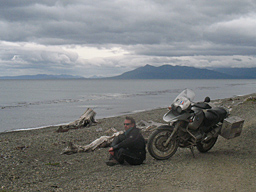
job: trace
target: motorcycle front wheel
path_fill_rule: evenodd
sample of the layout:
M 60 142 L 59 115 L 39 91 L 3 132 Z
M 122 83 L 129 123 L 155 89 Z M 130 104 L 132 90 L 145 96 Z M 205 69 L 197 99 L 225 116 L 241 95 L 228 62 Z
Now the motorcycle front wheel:
M 199 152 L 204 153 L 208 152 L 215 144 L 218 138 L 218 136 L 216 137 L 214 137 L 207 141 L 201 142 L 196 144 L 198 145 L 196 146 Z
M 178 144 L 176 138 L 172 139 L 166 147 L 165 144 L 165 143 L 170 136 L 172 132 L 172 130 L 170 129 L 157 129 L 151 134 L 148 140 L 147 149 L 151 156 L 158 160 L 164 160 L 168 159 L 176 153 L 178 146 Z

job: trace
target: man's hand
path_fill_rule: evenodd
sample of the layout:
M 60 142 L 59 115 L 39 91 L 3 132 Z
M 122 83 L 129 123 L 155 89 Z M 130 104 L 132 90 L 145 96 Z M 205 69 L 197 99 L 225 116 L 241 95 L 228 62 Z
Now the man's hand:
M 114 151 L 112 146 L 109 150 L 109 152 L 113 157 L 114 155 Z

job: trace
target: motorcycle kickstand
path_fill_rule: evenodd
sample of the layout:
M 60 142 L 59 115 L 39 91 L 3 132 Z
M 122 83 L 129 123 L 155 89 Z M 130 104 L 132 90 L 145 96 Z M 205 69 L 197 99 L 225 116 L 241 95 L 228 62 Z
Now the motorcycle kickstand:
M 195 158 L 194 149 L 194 147 L 192 146 L 190 147 L 189 147 L 194 158 Z

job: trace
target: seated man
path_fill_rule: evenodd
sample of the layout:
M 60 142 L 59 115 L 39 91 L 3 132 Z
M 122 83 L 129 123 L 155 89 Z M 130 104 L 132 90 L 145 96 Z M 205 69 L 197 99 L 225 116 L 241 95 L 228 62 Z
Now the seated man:
M 125 161 L 131 165 L 137 165 L 142 164 L 145 159 L 146 159 L 145 140 L 140 132 L 140 131 L 137 127 L 136 129 L 136 124 L 134 119 L 130 117 L 126 117 L 124 123 L 125 132 L 122 134 L 115 137 L 111 145 L 111 148 L 109 149 L 110 157 L 109 161 L 105 163 L 109 166 L 112 166 L 118 164 L 123 164 L 124 162 Z

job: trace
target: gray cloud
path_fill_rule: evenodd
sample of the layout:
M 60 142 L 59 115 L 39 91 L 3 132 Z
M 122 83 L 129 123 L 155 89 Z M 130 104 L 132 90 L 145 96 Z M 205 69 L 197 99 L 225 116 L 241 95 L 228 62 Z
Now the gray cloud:
M 248 0 L 220 1 L 222 0 L 210 1 L 196 0 L 174 1 L 153 0 L 143 1 L 126 1 L 104 0 L 86 1 L 82 0 L 64 1 L 40 0 L 42 1 L 16 0 L 8 1 L 0 0 L 0 70 L 0 76 L 32 73 L 63 73 L 85 75 L 109 75 L 116 74 L 147 64 L 159 65 L 167 63 L 171 64 L 207 67 L 212 66 L 245 66 L 250 67 L 254 66 L 255 58 L 256 2 Z M 96 58 L 84 58 L 71 48 L 76 46 L 98 48 L 99 50 L 106 49 L 119 48 L 127 52 L 122 55 L 103 57 L 99 54 Z M 240 61 L 249 61 L 244 63 Z

